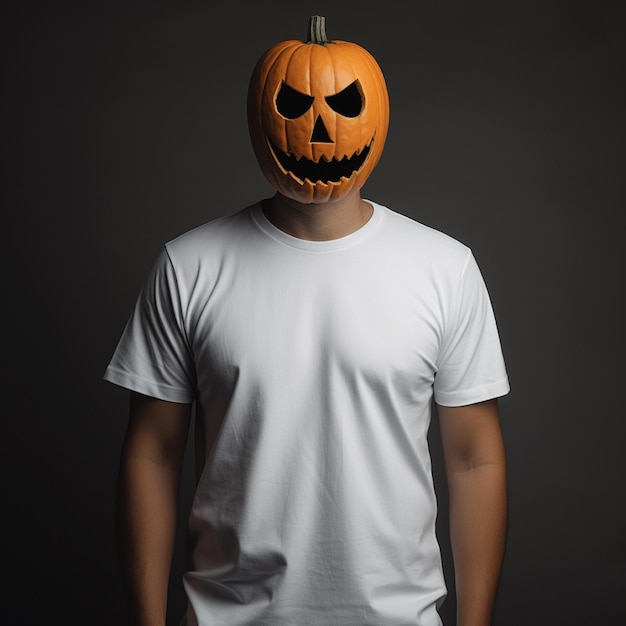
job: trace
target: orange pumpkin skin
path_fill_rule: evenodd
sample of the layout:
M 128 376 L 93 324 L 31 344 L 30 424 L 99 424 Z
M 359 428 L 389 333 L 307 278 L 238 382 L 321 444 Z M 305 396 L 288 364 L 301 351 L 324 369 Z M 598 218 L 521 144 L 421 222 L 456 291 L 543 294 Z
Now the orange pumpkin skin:
M 265 53 L 254 69 L 248 90 L 248 124 L 253 147 L 262 171 L 273 187 L 286 196 L 303 203 L 317 203 L 337 200 L 362 187 L 381 156 L 389 123 L 389 99 L 383 74 L 374 58 L 364 49 L 356 44 L 339 40 L 323 43 L 289 40 L 277 44 Z M 293 118 L 281 114 L 277 101 L 284 83 L 291 89 L 311 97 L 313 103 L 303 114 Z M 354 95 L 355 86 L 361 97 L 361 109 L 358 115 L 345 116 L 335 110 L 328 98 L 350 87 Z M 319 118 L 326 132 L 321 142 L 313 130 L 319 126 Z M 359 166 L 355 171 L 350 171 L 353 163 Z

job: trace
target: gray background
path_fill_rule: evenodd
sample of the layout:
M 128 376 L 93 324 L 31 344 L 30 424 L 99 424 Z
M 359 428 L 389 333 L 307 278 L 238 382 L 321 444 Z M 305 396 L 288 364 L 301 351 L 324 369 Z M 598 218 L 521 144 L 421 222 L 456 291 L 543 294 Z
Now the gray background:
M 264 50 L 282 39 L 303 38 L 310 13 L 327 15 L 329 37 L 360 42 L 379 60 L 390 87 L 392 117 L 385 154 L 364 190 L 366 196 L 458 238 L 474 249 L 490 289 L 514 391 L 501 404 L 510 468 L 510 533 L 495 623 L 505 625 L 626 624 L 622 595 L 626 586 L 623 377 L 624 327 L 625 91 L 626 15 L 623 2 L 386 2 L 179 2 L 21 3 L 2 18 L 4 127 L 3 134 L 4 363 L 2 563 L 5 576 L 0 621 L 13 624 L 120 624 L 123 610 L 114 545 L 113 508 L 117 460 L 126 420 L 127 394 L 100 379 L 145 277 L 163 243 L 190 228 L 271 194 L 249 147 L 245 115 L 246 86 L 253 65 Z M 181 556 L 175 559 L 171 624 L 182 609 Z M 190 458 L 185 467 L 182 515 L 188 506 L 192 476 Z M 449 626 L 455 603 L 452 596 L 442 612 Z M 441 469 L 434 435 L 436 474 Z M 445 501 L 445 486 L 438 480 L 438 494 Z

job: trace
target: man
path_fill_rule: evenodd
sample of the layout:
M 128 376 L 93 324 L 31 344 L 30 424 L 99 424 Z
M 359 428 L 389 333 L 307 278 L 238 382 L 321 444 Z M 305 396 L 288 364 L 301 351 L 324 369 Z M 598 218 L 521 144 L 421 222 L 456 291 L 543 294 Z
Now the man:
M 200 227 L 167 244 L 145 286 L 105 377 L 132 390 L 129 426 L 121 458 L 119 498 L 120 546 L 132 624 L 164 625 L 180 473 L 192 406 L 195 402 L 198 479 L 189 525 L 192 562 L 184 580 L 189 602 L 183 624 L 224 625 L 434 626 L 442 624 L 436 610 L 446 595 L 434 525 L 436 509 L 426 438 L 432 397 L 437 404 L 450 496 L 451 531 L 458 602 L 458 626 L 487 626 L 490 622 L 505 541 L 505 463 L 496 400 L 509 389 L 489 297 L 471 252 L 462 244 L 361 197 L 360 188 L 380 155 L 387 128 L 387 96 L 381 72 L 371 57 L 357 45 L 326 40 L 323 21 L 312 17 L 308 42 L 283 42 L 266 53 L 252 76 L 249 99 L 250 132 L 261 168 L 278 191 L 274 197 Z M 352 136 L 359 137 L 354 151 L 343 148 Z

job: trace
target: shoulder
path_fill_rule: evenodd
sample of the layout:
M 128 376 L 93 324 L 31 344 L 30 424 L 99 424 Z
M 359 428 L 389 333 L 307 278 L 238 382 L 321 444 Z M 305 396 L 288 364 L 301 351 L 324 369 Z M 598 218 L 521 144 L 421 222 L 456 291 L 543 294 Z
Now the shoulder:
M 213 284 L 227 262 L 254 248 L 254 240 L 259 236 L 251 215 L 254 204 L 235 213 L 218 218 L 194 228 L 167 242 L 161 250 L 152 270 L 153 280 L 157 282 L 165 282 L 173 289 L 177 290 L 183 298 L 190 295 L 196 284 Z
M 374 203 L 378 208 L 384 212 L 384 239 L 389 248 L 421 264 L 440 270 L 448 269 L 454 272 L 463 270 L 473 256 L 471 250 L 467 245 L 440 231 L 425 225 L 403 214 L 381 205 Z
M 256 205 L 252 205 L 235 213 L 218 218 L 198 226 L 165 243 L 165 248 L 171 259 L 181 262 L 209 254 L 214 254 L 225 248 L 228 248 L 250 236 L 253 227 L 251 217 L 251 210 Z

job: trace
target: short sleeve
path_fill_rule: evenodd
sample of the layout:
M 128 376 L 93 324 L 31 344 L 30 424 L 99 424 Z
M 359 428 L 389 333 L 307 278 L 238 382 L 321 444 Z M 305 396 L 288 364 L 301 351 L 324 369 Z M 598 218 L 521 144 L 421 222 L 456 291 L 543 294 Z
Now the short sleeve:
M 509 392 L 509 384 L 492 306 L 484 281 L 473 255 L 469 252 L 462 274 L 458 289 L 450 305 L 450 310 L 446 320 L 434 384 L 434 398 L 437 403 L 446 406 L 461 406 L 499 397 Z
M 192 403 L 195 393 L 195 368 L 189 343 L 184 326 L 184 313 L 175 272 L 166 248 L 158 258 L 143 288 L 104 376 L 105 380 L 137 392 L 163 400 L 182 403 Z

